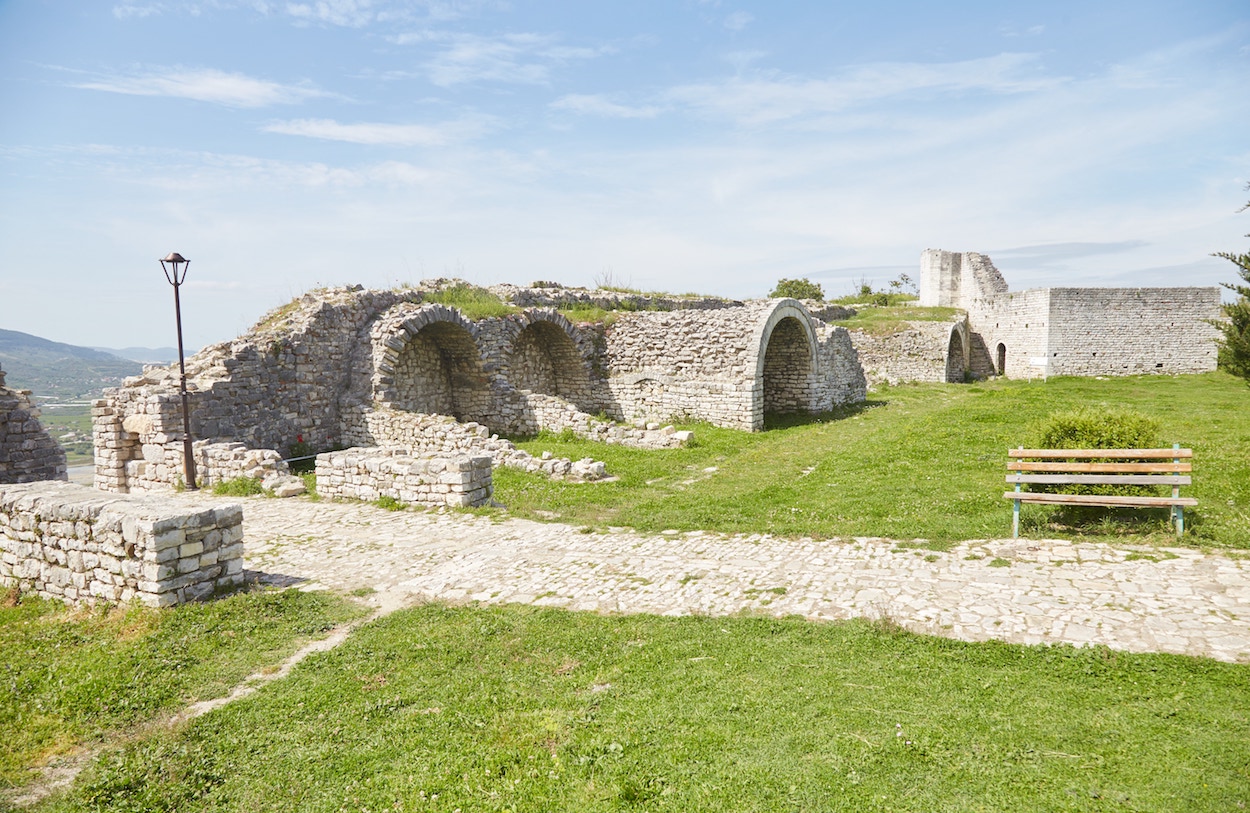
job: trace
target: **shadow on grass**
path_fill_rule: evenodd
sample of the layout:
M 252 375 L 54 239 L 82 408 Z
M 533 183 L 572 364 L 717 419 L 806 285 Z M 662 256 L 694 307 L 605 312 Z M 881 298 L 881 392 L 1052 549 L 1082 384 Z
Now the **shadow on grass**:
M 1109 508 L 1076 506 L 1066 507 L 1027 507 L 1021 512 L 1021 536 L 1056 534 L 1066 537 L 1085 537 L 1122 538 L 1126 541 L 1144 541 L 1165 542 L 1177 539 L 1170 508 Z M 1197 535 L 1203 523 L 1201 513 L 1191 509 L 1184 514 L 1185 536 Z
M 828 423 L 855 417 L 871 410 L 889 405 L 890 401 L 880 400 L 873 400 L 838 407 L 828 412 L 816 414 L 802 413 L 783 413 L 769 412 L 765 414 L 764 430 L 782 429 Z

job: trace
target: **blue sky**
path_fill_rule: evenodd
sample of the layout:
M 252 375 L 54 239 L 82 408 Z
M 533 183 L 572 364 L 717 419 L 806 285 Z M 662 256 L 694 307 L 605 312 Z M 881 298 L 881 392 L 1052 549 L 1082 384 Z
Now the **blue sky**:
M 1250 4 L 1227 2 L 872 3 L 634 0 L 630 3 L 318 0 L 60 2 L 0 0 L 0 326 L 86 346 L 171 345 L 172 295 L 156 259 L 177 250 L 192 260 L 183 302 L 187 344 L 194 347 L 239 335 L 266 310 L 319 285 L 387 286 L 438 276 L 460 276 L 480 284 L 550 280 L 582 286 L 606 279 L 641 288 L 747 297 L 764 295 L 781 277 L 808 277 L 836 296 L 863 278 L 881 287 L 902 272 L 917 276 L 919 253 L 927 247 L 989 253 L 1014 290 L 1049 285 L 1211 285 L 1234 278 L 1232 266 L 1208 254 L 1247 248 L 1250 165 Z

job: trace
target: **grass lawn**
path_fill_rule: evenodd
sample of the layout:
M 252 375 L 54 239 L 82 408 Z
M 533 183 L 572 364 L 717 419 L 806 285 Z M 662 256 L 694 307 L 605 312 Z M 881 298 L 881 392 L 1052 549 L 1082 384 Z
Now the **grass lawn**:
M 1250 668 L 1179 656 L 1121 654 L 1104 649 L 964 643 L 915 635 L 878 622 L 815 624 L 798 619 L 611 617 L 514 606 L 484 609 L 430 605 L 397 613 L 360 629 L 336 650 L 308 658 L 286 679 L 173 731 L 131 741 L 102 755 L 67 796 L 39 807 L 44 811 L 599 811 L 640 809 L 686 811 L 1237 811 L 1250 803 Z
M 114 736 L 198 700 L 222 696 L 258 668 L 281 661 L 305 641 L 365 612 L 360 607 L 330 596 L 296 591 L 239 593 L 208 603 L 187 605 L 171 610 L 153 610 L 136 605 L 72 611 L 60 603 L 23 595 L 17 603 L 13 591 L 0 594 L 0 730 L 7 732 L 0 743 L 0 786 L 20 786 L 32 777 L 31 770 L 53 755 L 73 750 L 77 745 Z
M 882 388 L 861 407 L 752 434 L 695 424 L 695 446 L 686 449 L 646 451 L 546 436 L 518 444 L 535 454 L 548 449 L 559 457 L 601 459 L 618 482 L 572 485 L 502 467 L 495 472 L 495 497 L 514 515 L 549 519 L 594 527 L 631 526 L 646 531 L 695 529 L 817 537 L 881 536 L 904 540 L 923 538 L 936 543 L 1011 535 L 1011 502 L 1004 500 L 1007 448 L 1029 443 L 1033 426 L 1054 412 L 1095 404 L 1134 408 L 1161 421 L 1164 441 L 1194 448 L 1194 485 L 1182 490 L 1201 504 L 1186 513 L 1186 546 L 1250 549 L 1250 387 L 1225 373 L 1188 376 L 1149 376 L 1107 379 L 1055 378 L 1046 383 L 994 380 L 966 385 L 916 384 Z M 1096 510 L 1074 515 L 1049 506 L 1026 506 L 1021 510 L 1024 536 L 1176 545 L 1167 510 Z

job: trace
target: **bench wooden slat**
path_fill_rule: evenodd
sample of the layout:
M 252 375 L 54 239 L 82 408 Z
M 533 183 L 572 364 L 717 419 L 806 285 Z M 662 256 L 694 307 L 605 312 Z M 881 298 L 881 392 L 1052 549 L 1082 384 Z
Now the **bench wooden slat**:
M 1034 504 L 1064 504 L 1108 507 L 1129 506 L 1148 507 L 1195 506 L 1199 503 L 1195 498 L 1181 497 L 1117 496 L 1058 494 L 1038 492 L 1012 492 L 1004 492 L 1004 498 Z
M 1175 463 L 1171 462 L 1138 463 L 1124 462 L 1103 462 L 1099 463 L 1085 462 L 1021 461 L 1008 461 L 1005 467 L 1013 471 L 1055 472 L 1072 473 L 1104 473 L 1108 474 L 1127 473 L 1151 473 L 1162 474 L 1192 471 L 1192 464 L 1188 462 Z
M 1192 478 L 1187 475 L 1130 474 L 1120 475 L 1090 474 L 1007 474 L 1006 483 L 1066 485 L 1071 484 L 1140 485 L 1169 487 L 1191 485 Z
M 1191 449 L 1108 449 L 1102 450 L 1096 449 L 1068 450 L 1008 449 L 1009 458 L 1095 458 L 1118 459 L 1157 459 L 1190 458 L 1194 455 Z

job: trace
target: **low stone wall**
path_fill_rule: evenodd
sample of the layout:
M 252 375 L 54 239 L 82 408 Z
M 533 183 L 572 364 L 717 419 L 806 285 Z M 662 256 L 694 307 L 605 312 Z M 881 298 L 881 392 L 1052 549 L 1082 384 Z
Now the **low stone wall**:
M 397 410 L 378 409 L 364 411 L 352 425 L 359 428 L 345 429 L 344 434 L 350 444 L 357 447 L 382 447 L 408 454 L 443 456 L 456 454 L 489 455 L 495 464 L 535 472 L 541 472 L 558 479 L 589 481 L 604 479 L 607 475 L 605 464 L 588 458 L 578 461 L 548 457 L 536 458 L 507 440 L 490 433 L 486 426 L 471 422 L 462 424 L 450 416 L 407 412 Z
M 184 504 L 151 496 L 118 497 L 73 484 L 49 482 L 0 486 L 0 584 L 73 603 L 124 602 L 136 599 L 147 605 L 161 607 L 204 598 L 218 590 L 232 588 L 243 582 L 242 507 L 235 505 L 192 511 Z
M 46 431 L 39 420 L 40 410 L 30 401 L 30 391 L 12 389 L 5 386 L 5 372 L 0 368 L 0 483 L 20 483 L 47 480 L 67 480 L 67 470 L 65 453 L 60 446 Z
M 349 498 L 370 501 L 386 496 L 407 503 L 435 507 L 469 507 L 489 504 L 492 493 L 492 458 L 488 455 L 413 455 L 408 450 L 376 447 L 358 447 L 339 452 L 321 453 L 316 460 L 317 491 L 320 496 L 330 498 Z

